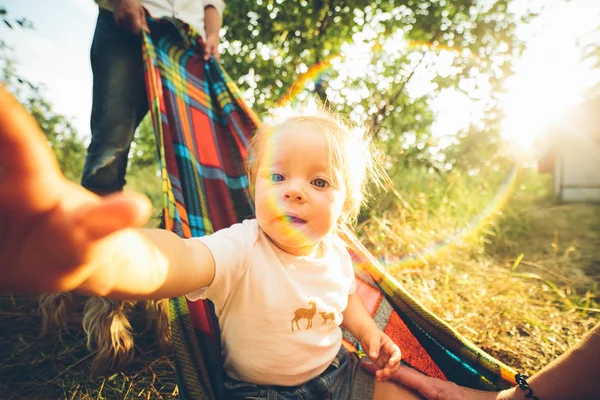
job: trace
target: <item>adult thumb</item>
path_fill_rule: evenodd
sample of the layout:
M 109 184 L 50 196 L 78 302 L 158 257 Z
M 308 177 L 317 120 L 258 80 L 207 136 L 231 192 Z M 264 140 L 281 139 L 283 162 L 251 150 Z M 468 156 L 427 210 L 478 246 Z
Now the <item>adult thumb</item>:
M 142 194 L 131 192 L 115 194 L 101 198 L 97 203 L 89 204 L 81 207 L 74 212 L 74 222 L 76 225 L 84 228 L 88 236 L 92 239 L 100 239 L 122 229 L 133 227 L 141 227 L 147 222 L 151 213 L 151 204 L 148 198 Z

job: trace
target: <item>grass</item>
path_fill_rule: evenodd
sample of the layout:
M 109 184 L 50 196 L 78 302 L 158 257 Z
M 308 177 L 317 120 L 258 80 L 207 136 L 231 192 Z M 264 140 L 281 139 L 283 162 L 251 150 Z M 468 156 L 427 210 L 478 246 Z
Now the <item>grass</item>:
M 468 205 L 461 208 L 466 211 L 459 217 L 453 215 L 459 207 L 444 210 L 445 204 L 464 206 L 465 199 L 478 198 L 479 210 L 485 209 L 495 197 L 493 186 L 500 187 L 499 180 L 476 193 L 478 177 L 470 180 L 449 179 L 446 185 L 435 185 L 437 191 L 427 191 L 428 179 L 408 183 L 403 193 L 414 193 L 411 199 L 395 202 L 399 207 L 389 206 L 364 222 L 359 228 L 364 243 L 387 264 L 399 282 L 424 305 L 468 339 L 496 358 L 518 370 L 532 374 L 567 350 L 600 320 L 600 304 L 598 294 L 600 275 L 600 205 L 586 204 L 557 205 L 552 202 L 548 177 L 537 175 L 534 171 L 526 170 L 520 172 L 511 189 L 511 200 L 503 208 L 487 207 L 492 211 L 486 219 Z M 420 204 L 434 205 L 424 212 Z M 469 226 L 464 235 L 453 235 Z M 446 244 L 448 236 L 456 239 Z
M 54 333 L 44 336 L 40 335 L 41 320 L 37 310 L 37 302 L 33 297 L 0 296 L 0 389 L 2 400 L 15 399 L 166 399 L 178 398 L 172 357 L 161 355 L 152 340 L 152 334 L 148 332 L 137 336 L 136 342 L 136 355 L 134 362 L 128 370 L 111 376 L 91 376 L 91 361 L 94 355 L 87 350 L 85 334 L 77 327 L 77 323 L 73 321 L 72 328 L 60 334 Z M 139 311 L 133 313 L 134 317 L 132 322 L 139 332 L 144 325 Z
M 512 187 L 510 202 L 502 207 L 489 207 L 506 175 L 497 172 L 494 176 L 451 174 L 443 176 L 415 171 L 407 175 L 397 190 L 379 195 L 369 215 L 363 216 L 357 230 L 363 242 L 386 263 L 397 278 L 415 297 L 464 336 L 498 359 L 520 371 L 533 373 L 573 345 L 600 320 L 600 306 L 597 295 L 600 279 L 600 205 L 554 205 L 548 195 L 548 179 L 527 171 L 522 172 Z M 34 298 L 0 295 L 0 391 L 3 399 L 167 399 L 178 397 L 172 356 L 161 356 L 153 343 L 151 332 L 138 335 L 135 363 L 127 371 L 111 376 L 90 376 L 91 354 L 85 349 L 85 337 L 74 322 L 68 332 L 41 337 L 40 332 L 41 323 Z M 140 311 L 134 313 L 133 325 L 140 331 L 144 324 Z M 490 214 L 481 219 L 481 210 L 488 208 Z M 158 192 L 152 188 L 146 188 L 153 198 Z

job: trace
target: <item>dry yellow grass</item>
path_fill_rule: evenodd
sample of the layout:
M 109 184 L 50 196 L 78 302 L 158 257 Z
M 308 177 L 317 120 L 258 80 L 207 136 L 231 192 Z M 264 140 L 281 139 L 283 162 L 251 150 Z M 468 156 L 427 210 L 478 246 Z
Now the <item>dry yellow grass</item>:
M 399 282 L 424 305 L 468 339 L 490 354 L 519 371 L 533 373 L 561 354 L 576 342 L 600 320 L 600 308 L 598 298 L 598 285 L 600 281 L 600 205 L 545 205 L 528 209 L 524 228 L 486 238 L 485 251 L 467 240 L 462 240 L 437 251 L 430 251 L 428 246 L 453 233 L 434 229 L 424 215 L 397 211 L 397 215 L 389 214 L 369 221 L 361 227 L 363 241 L 387 262 Z M 421 253 L 410 262 L 398 259 L 398 255 L 415 253 Z M 506 229 L 515 226 L 514 220 Z

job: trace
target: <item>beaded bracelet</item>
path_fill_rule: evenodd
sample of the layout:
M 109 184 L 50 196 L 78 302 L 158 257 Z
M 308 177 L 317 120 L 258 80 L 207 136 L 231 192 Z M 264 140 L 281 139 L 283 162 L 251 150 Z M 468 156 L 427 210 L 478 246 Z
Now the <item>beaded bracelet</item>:
M 520 389 L 528 392 L 525 394 L 525 398 L 530 399 L 539 400 L 539 398 L 533 394 L 533 390 L 530 387 L 526 380 L 528 376 L 523 374 L 517 373 L 515 377 L 516 382 Z

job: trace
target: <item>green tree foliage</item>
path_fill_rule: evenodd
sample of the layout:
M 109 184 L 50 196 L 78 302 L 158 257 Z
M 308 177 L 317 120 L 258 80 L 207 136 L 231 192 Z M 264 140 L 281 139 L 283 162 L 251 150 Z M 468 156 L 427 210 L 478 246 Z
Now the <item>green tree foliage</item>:
M 229 0 L 224 19 L 225 33 L 223 62 L 226 70 L 235 78 L 260 116 L 296 88 L 293 84 L 312 66 L 329 62 L 334 56 L 350 57 L 346 44 L 358 45 L 351 51 L 363 51 L 369 60 L 361 75 L 355 76 L 332 65 L 327 72 L 328 76 L 309 88 L 344 115 L 351 115 L 353 120 L 368 127 L 387 157 L 391 176 L 411 165 L 420 164 L 439 168 L 440 164 L 459 163 L 460 153 L 455 150 L 448 160 L 432 150 L 435 141 L 430 132 L 434 119 L 430 102 L 445 90 L 459 90 L 478 101 L 488 101 L 485 140 L 491 140 L 486 147 L 493 152 L 498 150 L 494 136 L 499 115 L 495 98 L 482 99 L 478 93 L 480 84 L 497 91 L 511 71 L 511 60 L 523 49 L 515 35 L 515 28 L 519 20 L 509 9 L 511 0 L 478 1 L 474 0 L 340 0 Z M 425 78 L 430 81 L 430 88 L 423 94 L 408 89 Z
M 15 95 L 35 119 L 46 136 L 50 145 L 54 151 L 60 166 L 66 177 L 72 180 L 79 180 L 85 156 L 85 147 L 82 140 L 78 135 L 68 118 L 55 112 L 51 103 L 45 98 L 42 87 L 31 84 L 21 78 L 17 79 L 13 72 L 12 63 L 8 62 L 5 66 L 2 78 L 8 90 Z
M 161 207 L 163 203 L 162 192 L 162 184 L 159 172 L 156 144 L 152 123 L 149 113 L 137 129 L 129 156 L 128 172 L 126 177 L 127 183 L 127 189 L 141 192 L 148 196 L 155 207 L 152 218 L 148 226 L 158 226 L 160 219 Z
M 600 25 L 590 37 L 590 42 L 584 46 L 584 59 L 591 59 L 594 64 L 594 68 L 600 69 Z
M 131 168 L 153 168 L 154 170 L 158 170 L 157 157 L 157 148 L 150 113 L 143 120 L 136 132 L 129 157 L 129 164 Z
M 593 68 L 600 70 L 600 25 L 590 36 L 590 41 L 584 46 L 583 55 L 585 61 L 591 61 L 593 64 Z M 589 88 L 586 97 L 592 99 L 600 95 L 600 82 L 597 82 Z

